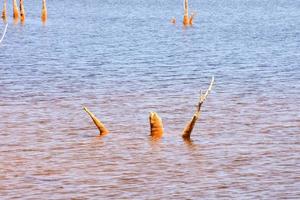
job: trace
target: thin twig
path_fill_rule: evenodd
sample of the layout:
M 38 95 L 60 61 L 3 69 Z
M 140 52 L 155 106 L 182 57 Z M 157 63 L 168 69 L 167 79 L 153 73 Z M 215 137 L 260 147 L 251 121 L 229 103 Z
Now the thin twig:
M 0 40 L 0 43 L 3 41 L 4 37 L 5 36 L 7 31 L 8 24 L 7 22 L 2 36 Z

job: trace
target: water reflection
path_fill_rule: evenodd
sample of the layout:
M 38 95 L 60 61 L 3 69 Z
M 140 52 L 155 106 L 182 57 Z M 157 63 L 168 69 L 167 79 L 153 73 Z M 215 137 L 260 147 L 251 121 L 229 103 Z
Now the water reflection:
M 195 146 L 193 140 L 189 138 L 184 138 L 183 140 L 186 145 L 186 146 L 191 148 Z
M 148 142 L 151 149 L 151 151 L 157 151 L 161 150 L 161 148 L 163 145 L 163 138 L 154 138 L 149 136 Z

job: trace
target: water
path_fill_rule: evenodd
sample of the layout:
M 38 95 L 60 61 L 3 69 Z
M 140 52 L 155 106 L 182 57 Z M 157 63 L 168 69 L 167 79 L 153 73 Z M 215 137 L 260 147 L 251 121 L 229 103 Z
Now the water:
M 11 18 L 12 3 L 8 1 L 9 23 L 8 30 L 0 49 L 0 199 L 208 199 L 300 199 L 300 193 L 300 66 L 300 1 L 262 0 L 190 1 L 190 10 L 198 11 L 194 27 L 183 28 L 181 24 L 183 10 L 182 0 L 150 1 L 91 1 L 52 1 L 48 0 L 48 23 L 44 26 L 40 23 L 41 2 L 25 1 L 27 17 L 25 26 L 13 25 Z M 196 107 L 200 89 L 206 89 L 213 74 L 217 80 L 213 90 L 204 105 L 202 114 L 193 133 L 191 142 L 184 142 L 180 135 L 187 121 L 191 118 Z M 165 135 L 161 141 L 150 141 L 148 115 L 150 111 L 157 111 L 164 121 Z M 88 116 L 83 110 L 82 106 L 87 106 L 105 123 L 111 134 L 104 138 L 97 137 L 98 132 Z M 169 23 L 172 17 L 177 17 L 177 26 Z M 1 22 L 0 31 L 5 27 Z

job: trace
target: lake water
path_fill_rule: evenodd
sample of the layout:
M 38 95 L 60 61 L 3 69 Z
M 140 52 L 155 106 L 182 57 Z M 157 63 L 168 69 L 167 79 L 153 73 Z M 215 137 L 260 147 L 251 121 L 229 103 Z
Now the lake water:
M 43 26 L 40 20 L 41 2 L 25 1 L 27 17 L 25 25 L 12 23 L 12 4 L 8 2 L 9 24 L 6 36 L 0 47 L 0 199 L 300 199 L 300 11 L 300 2 L 288 0 L 220 0 L 202 1 L 190 0 L 190 11 L 197 11 L 194 27 L 182 28 L 183 0 L 148 1 L 144 0 L 62 1 L 48 0 L 48 22 Z M 202 108 L 203 112 L 192 134 L 192 141 L 186 142 L 181 139 L 182 130 L 195 111 L 200 89 L 206 90 L 213 74 L 216 81 L 212 91 Z M 149 137 L 149 121 L 148 116 L 150 111 L 156 111 L 163 119 L 165 134 L 161 141 L 152 141 Z M 88 115 L 82 110 L 85 105 L 110 129 L 110 134 L 103 138 L 97 137 L 98 132 Z M 178 24 L 173 25 L 168 21 L 175 16 Z M 0 22 L 0 33 L 4 28 L 4 24 Z

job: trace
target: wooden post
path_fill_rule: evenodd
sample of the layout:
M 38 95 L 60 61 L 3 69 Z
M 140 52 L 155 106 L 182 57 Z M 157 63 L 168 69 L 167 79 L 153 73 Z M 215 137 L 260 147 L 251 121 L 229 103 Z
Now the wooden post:
M 47 11 L 46 0 L 43 0 L 42 10 L 41 17 L 42 22 L 45 23 L 47 20 Z
M 13 16 L 14 20 L 18 20 L 19 18 L 19 12 L 16 0 L 13 0 Z
M 24 23 L 25 21 L 25 13 L 24 4 L 23 0 L 20 0 L 20 17 L 21 23 Z
M 189 25 L 189 21 L 188 8 L 188 0 L 184 0 L 184 10 L 183 25 L 185 26 Z
M 7 21 L 7 17 L 6 4 L 6 0 L 4 0 L 3 8 L 2 12 L 2 16 L 1 16 L 5 23 Z

